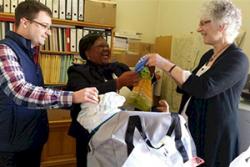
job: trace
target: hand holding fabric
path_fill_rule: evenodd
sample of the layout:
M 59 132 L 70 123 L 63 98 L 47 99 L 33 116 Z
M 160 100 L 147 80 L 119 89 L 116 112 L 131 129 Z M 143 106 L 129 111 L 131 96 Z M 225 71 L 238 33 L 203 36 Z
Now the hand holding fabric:
M 159 68 L 164 69 L 167 71 L 169 71 L 169 70 L 174 64 L 167 59 L 163 57 L 156 53 L 149 53 L 151 54 L 147 54 L 146 57 L 147 61 L 146 65 L 150 67 L 153 66 L 155 66 Z
M 147 62 L 147 58 L 148 59 L 146 55 L 142 57 L 138 60 L 138 61 L 135 66 L 135 71 L 138 73 L 140 73 L 144 68 Z M 155 66 L 147 66 L 150 72 L 150 76 L 153 76 L 155 71 Z
M 121 96 L 115 92 L 109 92 L 99 96 L 100 101 L 99 102 L 98 104 L 89 103 L 85 103 L 81 104 L 81 110 L 78 115 L 77 117 L 77 121 L 85 128 L 91 133 L 94 130 L 104 122 L 116 113 L 122 110 L 118 107 L 121 107 L 124 103 L 126 99 L 124 98 L 126 97 Z
M 98 102 L 98 91 L 95 87 L 91 87 L 89 88 L 85 88 L 80 90 L 73 93 L 72 102 L 75 103 L 83 103 L 88 102 L 97 104 Z

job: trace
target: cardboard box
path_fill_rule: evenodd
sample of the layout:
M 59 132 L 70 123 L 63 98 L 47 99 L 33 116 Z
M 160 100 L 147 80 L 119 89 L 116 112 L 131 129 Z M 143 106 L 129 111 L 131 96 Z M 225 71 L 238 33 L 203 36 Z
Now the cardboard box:
M 108 0 L 85 0 L 84 11 L 84 20 L 85 22 L 89 22 L 101 24 L 113 26 L 115 26 L 116 22 L 116 9 L 117 5 L 116 2 Z
M 112 53 L 111 62 L 117 62 L 115 61 L 120 62 L 126 64 L 130 67 L 134 67 L 136 63 L 137 63 L 140 58 L 140 56 L 136 54 L 122 53 Z
M 140 57 L 146 55 L 144 54 L 151 53 L 153 50 L 153 44 L 142 42 L 132 42 L 130 41 L 128 45 L 128 50 L 129 52 L 133 52 L 137 53 Z
M 170 59 L 171 55 L 172 36 L 159 36 L 161 37 L 157 37 L 155 40 L 155 47 L 154 51 L 157 53 L 158 53 L 162 56 L 168 59 Z

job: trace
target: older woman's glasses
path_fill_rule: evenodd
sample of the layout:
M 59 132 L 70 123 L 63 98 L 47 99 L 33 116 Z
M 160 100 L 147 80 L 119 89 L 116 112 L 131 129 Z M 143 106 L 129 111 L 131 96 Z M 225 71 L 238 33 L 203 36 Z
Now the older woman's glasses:
M 199 26 L 204 26 L 212 22 L 210 21 L 212 20 L 201 20 L 199 24 Z
M 28 21 L 33 22 L 41 26 L 45 29 L 47 30 L 51 30 L 51 26 L 45 23 L 42 23 L 35 20 L 30 20 Z

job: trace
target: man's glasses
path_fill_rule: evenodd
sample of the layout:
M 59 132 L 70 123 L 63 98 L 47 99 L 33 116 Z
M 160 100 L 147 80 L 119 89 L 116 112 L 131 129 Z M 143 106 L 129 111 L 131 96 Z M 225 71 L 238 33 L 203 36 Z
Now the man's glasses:
M 47 24 L 42 23 L 35 20 L 30 20 L 28 21 L 33 22 L 41 26 L 45 29 L 47 30 L 51 30 L 51 26 Z

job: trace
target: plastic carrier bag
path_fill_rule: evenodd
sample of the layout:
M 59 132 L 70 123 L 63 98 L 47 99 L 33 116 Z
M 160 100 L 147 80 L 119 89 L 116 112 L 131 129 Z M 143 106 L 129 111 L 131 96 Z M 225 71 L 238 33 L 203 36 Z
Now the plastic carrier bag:
M 250 167 L 250 146 L 247 150 L 242 153 L 231 162 L 229 167 Z
M 145 57 L 142 57 L 138 62 L 135 67 L 135 71 L 140 75 L 140 79 L 139 83 L 135 86 L 133 88 L 128 99 L 127 100 L 127 104 L 142 111 L 150 111 L 153 105 L 153 88 L 151 79 L 151 75 L 148 67 L 145 66 L 146 61 Z
M 99 102 L 98 104 L 88 103 L 83 103 L 81 106 L 81 110 L 78 115 L 77 117 L 77 121 L 86 129 L 91 133 L 93 131 L 97 129 L 100 125 L 111 117 L 116 113 L 122 110 L 118 107 L 120 107 L 123 105 L 126 99 L 115 92 L 109 92 L 98 96 L 100 97 L 99 98 Z
M 134 166 L 129 161 L 134 153 L 138 158 L 138 154 L 133 150 L 137 151 L 140 146 L 146 146 L 154 151 L 154 155 L 165 153 L 165 148 L 171 149 L 168 154 L 164 159 L 165 164 L 169 164 L 178 163 L 182 164 L 191 160 L 196 155 L 195 146 L 187 128 L 186 129 L 185 120 L 178 113 L 162 113 L 130 111 L 121 111 L 116 114 L 110 119 L 102 125 L 92 137 L 89 144 L 90 148 L 87 161 L 89 167 L 118 167 L 125 166 L 129 167 L 140 166 L 143 164 L 133 160 Z M 165 146 L 164 142 L 161 142 L 167 138 L 166 140 L 170 141 L 171 145 Z M 140 156 L 147 157 L 147 155 L 142 151 Z M 160 164 L 163 162 L 156 160 Z

